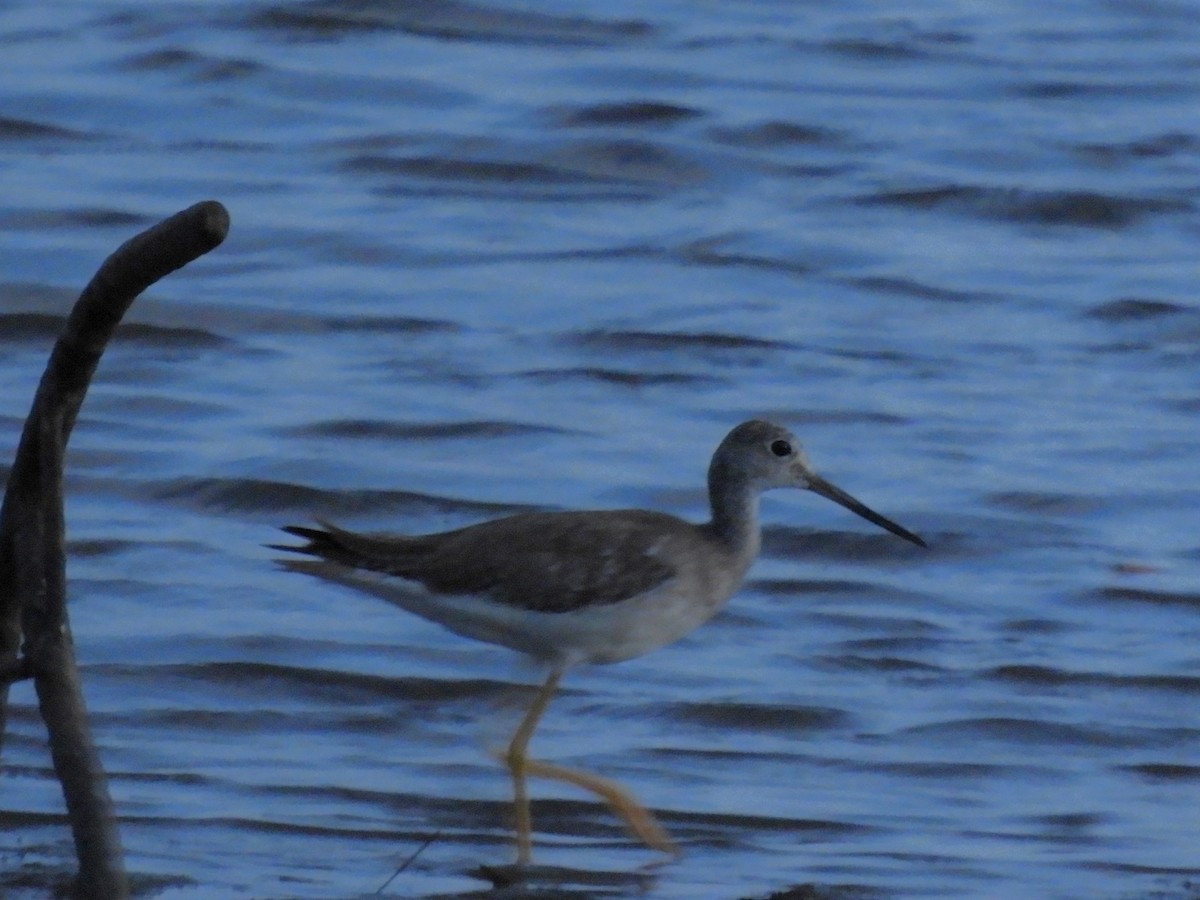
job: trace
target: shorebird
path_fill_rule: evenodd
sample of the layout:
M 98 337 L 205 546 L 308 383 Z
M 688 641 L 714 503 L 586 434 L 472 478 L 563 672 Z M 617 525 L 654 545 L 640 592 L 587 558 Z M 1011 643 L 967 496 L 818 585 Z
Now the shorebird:
M 526 781 L 530 774 L 573 783 L 602 797 L 647 845 L 667 853 L 679 852 L 669 836 L 627 790 L 606 778 L 528 758 L 528 742 L 567 669 L 580 664 L 612 663 L 636 657 L 679 639 L 713 617 L 736 592 L 760 550 L 759 497 L 774 488 L 806 489 L 829 499 L 911 543 L 927 546 L 920 537 L 881 515 L 815 473 L 795 436 L 779 425 L 752 419 L 733 428 L 717 447 L 707 473 L 711 520 L 697 525 L 664 513 L 641 509 L 521 513 L 446 532 L 414 536 L 355 533 L 321 521 L 320 528 L 289 526 L 283 530 L 308 542 L 302 546 L 271 546 L 313 558 L 281 561 L 285 568 L 372 594 L 461 635 L 511 648 L 546 664 L 549 673 L 502 756 L 513 781 L 518 865 L 530 862 L 532 853 L 531 822 Z

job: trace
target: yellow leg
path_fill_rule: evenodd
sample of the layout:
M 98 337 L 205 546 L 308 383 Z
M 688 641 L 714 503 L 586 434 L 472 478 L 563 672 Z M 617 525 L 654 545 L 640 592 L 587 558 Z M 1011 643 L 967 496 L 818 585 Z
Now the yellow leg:
M 649 811 L 640 805 L 627 790 L 615 782 L 599 776 L 527 758 L 528 745 L 537 726 L 556 690 L 563 674 L 562 670 L 556 669 L 551 672 L 519 726 L 510 743 L 504 758 L 513 778 L 518 864 L 529 864 L 532 852 L 531 819 L 526 777 L 530 774 L 567 782 L 594 793 L 604 800 L 627 823 L 634 834 L 654 849 L 676 856 L 681 852 Z
M 529 765 L 527 754 L 528 745 L 539 721 L 557 688 L 563 673 L 561 669 L 553 669 L 548 677 L 510 742 L 505 758 L 513 780 L 515 813 L 517 837 L 518 864 L 529 864 L 531 857 L 532 844 L 531 833 L 531 819 L 526 782 Z
M 681 851 L 649 811 L 640 805 L 627 790 L 614 781 L 589 773 L 535 760 L 526 760 L 526 770 L 528 774 L 564 781 L 593 792 L 606 801 L 613 810 L 626 821 L 633 833 L 652 848 L 674 856 L 680 855 Z

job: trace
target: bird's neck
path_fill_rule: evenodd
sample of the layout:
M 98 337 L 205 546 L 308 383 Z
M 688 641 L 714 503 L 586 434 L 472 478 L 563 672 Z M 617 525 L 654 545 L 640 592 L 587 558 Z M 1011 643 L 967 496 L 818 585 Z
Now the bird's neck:
M 712 516 L 708 529 L 717 540 L 736 558 L 742 563 L 743 569 L 748 568 L 757 556 L 760 548 L 761 536 L 759 521 L 759 492 L 748 484 L 746 479 L 726 470 L 719 461 L 715 461 L 709 472 L 708 485 Z

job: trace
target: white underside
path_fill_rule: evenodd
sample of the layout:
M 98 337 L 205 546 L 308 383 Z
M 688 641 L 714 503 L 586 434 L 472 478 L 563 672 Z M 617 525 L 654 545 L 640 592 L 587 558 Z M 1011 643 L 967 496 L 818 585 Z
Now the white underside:
M 398 578 L 323 562 L 290 563 L 290 568 L 373 595 L 464 636 L 505 646 L 560 667 L 584 663 L 609 663 L 637 657 L 683 637 L 712 617 L 728 599 L 727 595 L 706 604 L 680 594 L 675 580 L 669 581 L 653 591 L 630 600 L 566 612 L 550 613 L 521 609 L 472 596 L 431 594 L 419 585 Z

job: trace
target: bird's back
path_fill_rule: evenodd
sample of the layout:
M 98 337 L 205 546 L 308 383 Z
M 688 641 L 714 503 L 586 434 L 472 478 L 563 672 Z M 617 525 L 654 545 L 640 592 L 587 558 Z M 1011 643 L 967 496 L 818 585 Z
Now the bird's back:
M 614 604 L 654 590 L 679 575 L 690 557 L 687 547 L 704 540 L 702 529 L 667 514 L 643 510 L 524 513 L 447 532 L 416 536 L 357 533 L 327 525 L 322 529 L 290 527 L 286 530 L 309 541 L 308 546 L 293 549 L 343 567 L 381 573 L 414 582 L 433 594 L 479 596 L 501 604 L 548 613 Z

